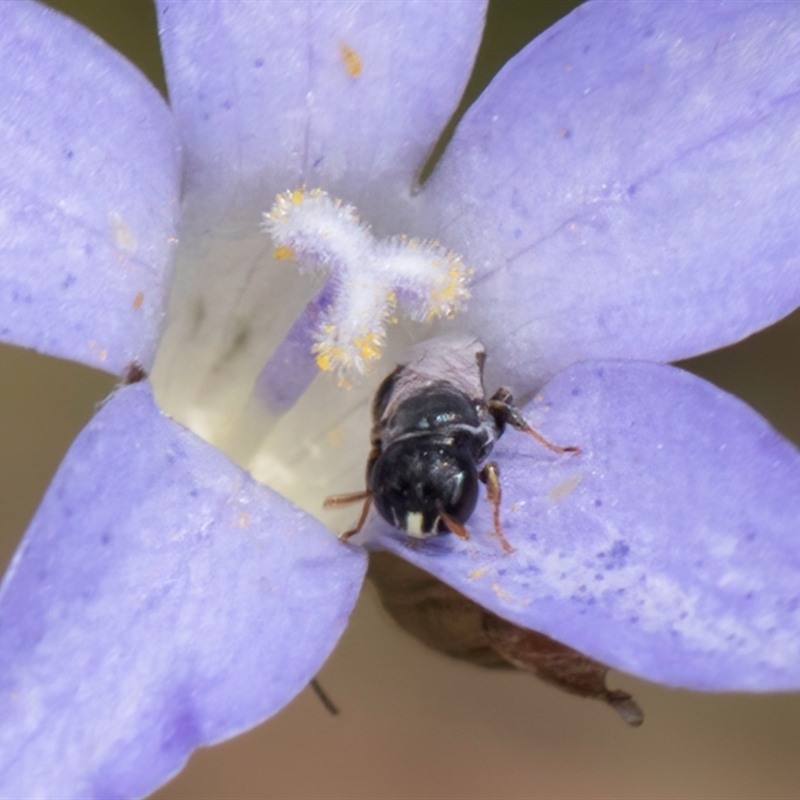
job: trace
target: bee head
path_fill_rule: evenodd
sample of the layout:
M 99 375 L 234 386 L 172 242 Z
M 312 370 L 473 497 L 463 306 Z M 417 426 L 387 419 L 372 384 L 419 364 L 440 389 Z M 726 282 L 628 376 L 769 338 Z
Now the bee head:
M 475 461 L 468 442 L 458 437 L 412 436 L 396 441 L 381 453 L 369 469 L 368 487 L 377 510 L 386 521 L 415 538 L 425 538 L 448 532 L 442 513 L 463 524 L 474 511 L 478 495 L 478 475 Z

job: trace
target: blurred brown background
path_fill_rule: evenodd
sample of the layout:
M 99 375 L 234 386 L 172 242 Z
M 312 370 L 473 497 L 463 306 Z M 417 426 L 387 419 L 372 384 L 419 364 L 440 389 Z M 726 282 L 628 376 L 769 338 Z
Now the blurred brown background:
M 323 684 L 343 711 L 332 718 L 308 689 L 275 718 L 251 733 L 196 755 L 186 770 L 158 794 L 158 798 L 740 798 L 800 798 L 800 695 L 747 696 L 703 695 L 665 689 L 619 674 L 611 682 L 633 692 L 647 713 L 644 727 L 631 731 L 601 704 L 570 698 L 522 674 L 497 674 L 450 661 L 427 651 L 393 627 L 366 590 L 343 641 L 320 674 Z M 78 366 L 0 345 L 0 558 L 9 558 L 68 445 L 112 386 L 111 378 Z M 796 315 L 743 343 L 683 365 L 748 401 L 794 442 L 800 442 L 800 315 Z M 164 90 L 154 13 L 148 0 L 60 0 L 50 3 L 89 26 L 134 61 Z M 486 39 L 469 95 L 473 99 L 506 59 L 575 4 L 496 0 L 492 5 Z

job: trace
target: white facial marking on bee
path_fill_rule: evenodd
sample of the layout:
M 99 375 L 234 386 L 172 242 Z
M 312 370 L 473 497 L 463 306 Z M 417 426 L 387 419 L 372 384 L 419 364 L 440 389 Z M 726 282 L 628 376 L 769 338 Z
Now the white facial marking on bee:
M 424 538 L 422 528 L 424 517 L 422 513 L 416 512 L 407 513 L 406 520 L 405 532 L 415 538 Z

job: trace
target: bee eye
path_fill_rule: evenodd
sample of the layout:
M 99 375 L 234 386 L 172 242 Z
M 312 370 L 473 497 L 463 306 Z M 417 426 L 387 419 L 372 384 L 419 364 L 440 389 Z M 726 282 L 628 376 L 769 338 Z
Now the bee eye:
M 368 477 L 368 487 L 378 512 L 388 522 L 413 536 L 423 538 L 447 531 L 441 512 L 459 522 L 465 522 L 474 510 L 478 495 L 478 477 L 474 459 L 467 448 L 454 443 L 452 439 L 432 438 L 423 445 L 416 439 L 400 440 L 389 446 L 376 460 Z

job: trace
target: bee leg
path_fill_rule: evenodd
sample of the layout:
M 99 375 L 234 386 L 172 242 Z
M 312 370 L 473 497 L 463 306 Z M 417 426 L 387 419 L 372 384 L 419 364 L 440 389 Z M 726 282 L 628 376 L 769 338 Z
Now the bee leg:
M 341 506 L 360 501 L 364 501 L 361 513 L 357 523 L 354 527 L 340 534 L 338 538 L 343 541 L 347 540 L 358 533 L 362 528 L 366 520 L 372 501 L 372 496 L 370 492 L 365 491 L 347 494 L 330 496 L 325 499 L 322 507 L 331 508 Z
M 499 468 L 495 462 L 489 462 L 482 469 L 479 474 L 480 480 L 486 485 L 488 498 L 493 506 L 494 535 L 497 537 L 505 553 L 508 554 L 514 552 L 515 548 L 508 543 L 503 534 L 500 517 L 501 487 L 499 476 Z
M 557 454 L 572 453 L 577 454 L 581 452 L 579 447 L 575 446 L 563 447 L 553 444 L 527 423 L 513 403 L 513 398 L 508 389 L 500 387 L 488 401 L 488 408 L 496 423 L 501 430 L 507 424 L 520 431 L 532 436 L 538 443 Z

